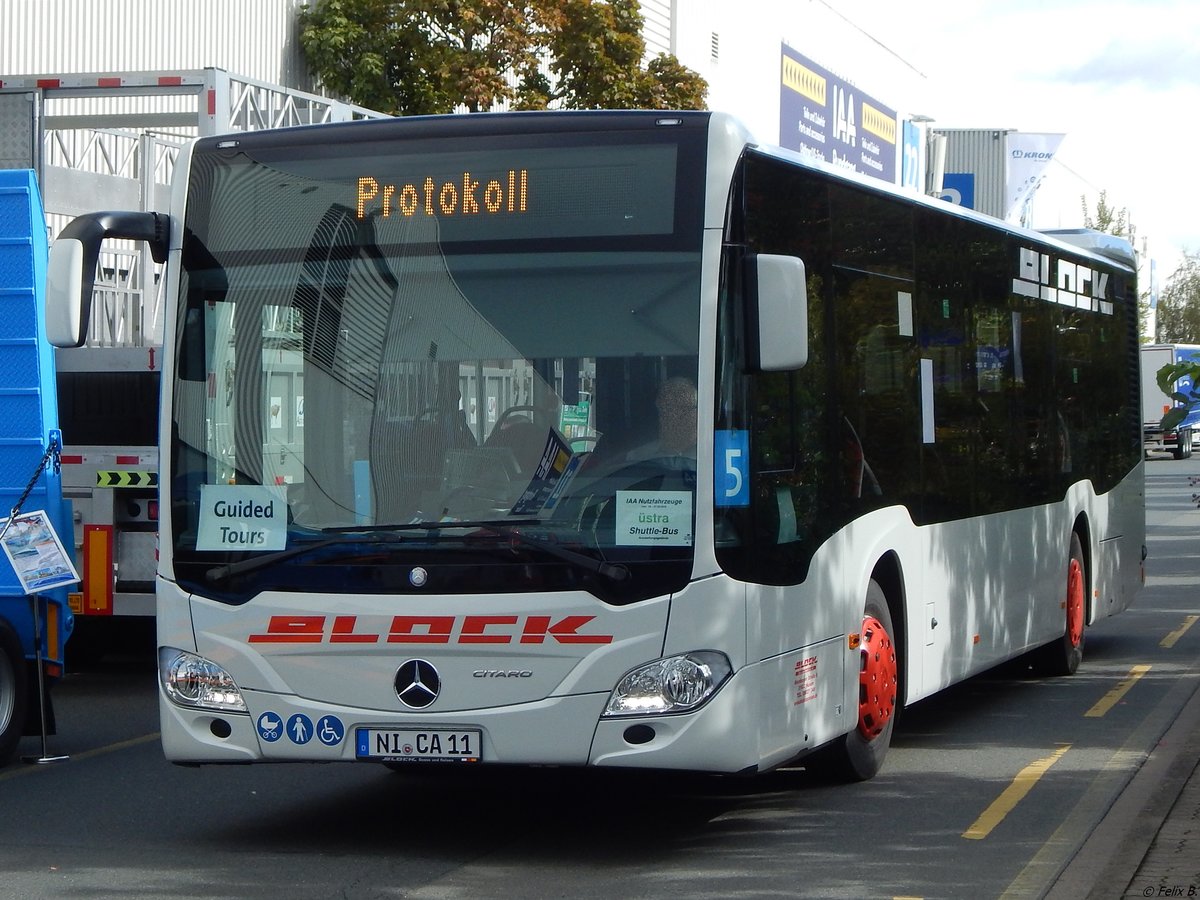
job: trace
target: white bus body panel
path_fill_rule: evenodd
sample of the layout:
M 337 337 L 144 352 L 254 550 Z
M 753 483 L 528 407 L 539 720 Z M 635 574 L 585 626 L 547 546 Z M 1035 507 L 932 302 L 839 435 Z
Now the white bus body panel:
M 519 704 L 564 694 L 602 691 L 606 694 L 628 668 L 660 656 L 668 606 L 665 598 L 620 608 L 604 607 L 587 594 L 524 594 L 420 597 L 380 595 L 269 593 L 259 594 L 250 605 L 235 607 L 193 598 L 191 609 L 198 653 L 232 673 L 242 689 L 310 697 L 348 708 L 403 712 L 393 682 L 399 664 L 413 657 L 428 658 L 442 675 L 443 691 L 429 712 L 442 713 Z M 582 622 L 560 638 L 552 632 L 523 638 L 528 621 L 548 617 L 551 626 L 577 616 Z M 300 640 L 271 627 L 273 621 L 302 619 L 313 629 Z M 533 670 L 531 675 L 514 678 L 472 677 L 476 671 Z M 484 626 L 481 634 L 463 633 L 469 619 Z M 440 625 L 448 625 L 450 634 L 442 636 Z
M 626 670 L 661 656 L 671 601 L 665 598 L 623 607 L 608 607 L 586 594 L 516 594 L 467 598 L 281 594 L 265 593 L 248 606 L 234 607 L 182 594 L 176 585 L 160 580 L 159 644 L 195 651 L 227 669 L 241 688 L 251 715 L 233 715 L 179 708 L 160 693 L 161 714 L 174 724 L 163 729 L 165 753 L 173 761 L 208 762 L 284 759 L 354 759 L 353 732 L 358 725 L 481 728 L 484 760 L 499 763 L 588 765 L 593 737 L 610 692 Z M 717 649 L 727 653 L 736 668 L 745 665 L 744 600 L 729 597 L 729 580 L 715 577 L 691 585 L 674 599 L 690 626 L 683 631 L 701 644 L 687 649 Z M 736 754 L 712 755 L 710 743 L 662 748 L 666 740 L 655 741 L 654 766 L 731 771 L 757 764 L 752 709 L 741 703 L 734 705 L 747 746 Z M 265 710 L 286 718 L 301 712 L 314 721 L 331 713 L 346 723 L 346 741 L 340 747 L 260 741 L 254 723 Z M 416 657 L 434 662 L 443 678 L 443 695 L 426 711 L 406 709 L 398 700 L 394 680 L 400 664 Z M 562 643 L 549 634 L 539 643 L 521 643 L 521 632 L 529 616 L 548 616 L 553 623 L 575 616 L 588 618 L 571 635 L 612 637 L 607 643 Z M 421 619 L 455 618 L 447 643 L 387 641 L 396 615 Z M 728 725 L 722 706 L 734 680 L 704 710 L 692 716 L 615 719 L 610 722 L 618 735 L 635 722 L 651 723 L 665 735 L 692 717 Z M 251 635 L 270 635 L 272 617 L 307 622 L 314 640 L 302 642 L 251 641 Z M 461 629 L 467 615 L 488 618 L 485 634 L 497 643 L 463 643 Z M 368 643 L 331 642 L 335 618 L 340 618 L 339 635 L 379 636 Z M 231 723 L 231 735 L 215 738 L 210 727 L 216 718 Z M 489 671 L 519 674 L 495 678 L 475 674 Z M 428 627 L 418 624 L 410 635 L 421 637 Z
M 592 761 L 595 765 L 727 772 L 762 771 L 782 765 L 846 730 L 841 726 L 843 638 L 743 667 L 711 701 L 694 714 L 646 720 L 654 729 L 654 738 L 645 744 L 631 745 L 622 734 L 636 719 L 602 719 L 596 732 Z
M 764 707 L 764 746 L 797 738 L 798 731 L 817 731 L 818 744 L 845 730 L 850 724 L 837 725 L 827 734 L 820 722 L 854 723 L 857 713 L 857 655 L 846 647 L 845 635 L 860 630 L 864 597 L 875 566 L 887 555 L 895 556 L 903 596 L 890 598 L 902 612 L 902 621 L 893 623 L 904 637 L 905 702 L 913 702 L 1061 636 L 1065 627 L 1064 603 L 1071 532 L 1077 519 L 1086 523 L 1085 548 L 1091 592 L 1087 599 L 1087 622 L 1125 610 L 1141 587 L 1141 568 L 1120 563 L 1139 556 L 1144 533 L 1144 493 L 1139 470 L 1109 494 L 1096 496 L 1088 481 L 1072 487 L 1062 502 L 1041 507 L 918 527 L 901 507 L 882 508 L 851 523 L 816 552 L 804 584 L 793 586 L 747 586 L 747 627 L 750 656 L 764 661 L 788 659 L 801 650 L 839 641 L 846 675 L 841 710 L 824 702 L 803 710 L 803 720 L 786 715 L 773 725 L 781 710 L 769 704 Z M 822 691 L 830 689 L 824 672 L 818 682 Z
M 188 602 L 170 582 L 160 582 L 160 644 L 195 650 L 230 671 L 247 700 L 251 715 L 225 715 L 179 708 L 160 695 L 161 713 L 175 724 L 163 729 L 167 759 L 193 762 L 354 759 L 353 732 L 358 725 L 480 728 L 485 761 L 520 764 L 603 765 L 732 772 L 771 768 L 839 736 L 857 723 L 858 659 L 846 636 L 859 630 L 866 585 L 878 560 L 892 553 L 902 574 L 907 703 L 1061 636 L 1071 524 L 1081 515 L 1087 523 L 1090 570 L 1089 621 L 1124 610 L 1140 586 L 1140 572 L 1118 567 L 1123 543 L 1141 540 L 1143 498 L 1136 476 L 1107 496 L 1094 496 L 1088 483 L 1075 485 L 1061 504 L 918 528 L 902 508 L 881 509 L 852 523 L 820 549 L 804 584 L 790 587 L 744 586 L 722 575 L 699 579 L 676 596 L 613 609 L 584 594 L 505 595 L 468 598 L 262 594 L 251 607 L 233 607 L 193 597 Z M 611 689 L 629 668 L 664 655 L 704 648 L 727 653 L 736 672 L 710 702 L 688 715 L 606 718 L 601 715 Z M 339 746 L 260 741 L 253 722 L 265 711 L 286 717 L 336 715 L 345 723 L 347 739 Z M 430 659 L 444 676 L 444 693 L 429 711 L 407 710 L 397 699 L 393 678 L 400 664 L 410 658 Z M 570 634 L 612 636 L 607 643 L 519 642 L 527 617 L 592 617 Z M 454 619 L 446 642 L 387 642 L 395 615 L 416 619 Z M 251 641 L 251 635 L 270 636 L 272 617 L 303 622 L 308 642 Z M 485 617 L 491 643 L 462 643 L 465 616 Z M 1004 552 L 1023 580 L 1001 584 L 988 560 Z M 625 731 L 632 724 L 650 725 L 655 735 L 643 744 L 626 742 Z M 338 634 L 378 637 L 366 643 L 331 642 L 338 617 Z M 230 737 L 214 738 L 210 726 L 219 717 L 232 725 Z M 479 677 L 488 670 L 521 673 L 514 677 Z M 422 635 L 429 630 L 420 624 L 402 636 Z M 925 566 L 925 582 L 913 578 Z

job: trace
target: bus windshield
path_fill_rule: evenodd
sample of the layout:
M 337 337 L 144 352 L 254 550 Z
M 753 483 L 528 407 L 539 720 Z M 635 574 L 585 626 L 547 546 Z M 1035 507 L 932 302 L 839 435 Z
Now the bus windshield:
M 215 598 L 238 603 L 265 589 L 404 592 L 435 571 L 440 588 L 459 592 L 583 588 L 616 603 L 680 588 L 690 575 L 696 480 L 696 398 L 700 273 L 702 129 L 682 127 L 589 135 L 510 134 L 491 140 L 389 141 L 389 122 L 346 143 L 253 135 L 200 142 L 193 151 L 183 242 L 173 402 L 171 507 L 174 560 L 180 583 Z

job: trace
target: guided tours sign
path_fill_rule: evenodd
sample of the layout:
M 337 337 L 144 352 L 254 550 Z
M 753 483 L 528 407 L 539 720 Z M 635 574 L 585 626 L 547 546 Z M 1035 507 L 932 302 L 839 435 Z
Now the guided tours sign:
M 201 486 L 201 506 L 196 550 L 280 550 L 285 548 L 287 533 L 287 503 L 283 487 L 256 485 L 217 485 L 207 484 Z

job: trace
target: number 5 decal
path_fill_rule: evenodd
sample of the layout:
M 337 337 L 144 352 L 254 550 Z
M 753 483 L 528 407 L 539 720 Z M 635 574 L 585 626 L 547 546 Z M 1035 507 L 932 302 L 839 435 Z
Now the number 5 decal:
M 749 473 L 748 469 L 749 433 L 744 430 L 727 430 L 716 432 L 714 436 L 715 459 L 714 476 L 714 502 L 717 507 L 741 507 L 749 505 Z

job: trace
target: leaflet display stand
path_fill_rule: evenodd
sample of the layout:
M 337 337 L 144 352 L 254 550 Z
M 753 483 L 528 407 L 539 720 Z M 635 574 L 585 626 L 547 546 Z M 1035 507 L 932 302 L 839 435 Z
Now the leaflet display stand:
M 41 739 L 41 756 L 28 755 L 22 756 L 22 762 L 36 764 L 46 764 L 68 760 L 70 755 L 49 755 L 47 744 L 48 729 L 44 670 L 42 652 L 42 644 L 43 640 L 41 611 L 42 599 L 39 594 L 31 594 L 29 598 L 32 608 L 35 637 L 35 655 L 38 679 L 37 685 L 39 706 Z
M 46 590 L 78 582 L 79 577 L 47 514 L 41 510 L 19 515 L 15 511 L 0 524 L 0 547 L 12 566 L 31 605 L 34 638 L 33 642 L 37 673 L 37 685 L 42 751 L 40 756 L 22 756 L 23 762 L 43 764 L 67 760 L 68 756 L 51 756 L 47 749 L 48 724 L 43 648 L 45 639 L 42 610 L 43 599 L 38 590 Z

